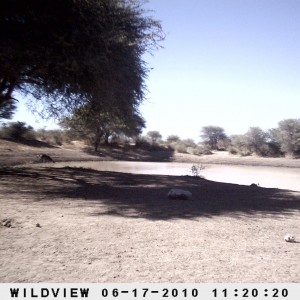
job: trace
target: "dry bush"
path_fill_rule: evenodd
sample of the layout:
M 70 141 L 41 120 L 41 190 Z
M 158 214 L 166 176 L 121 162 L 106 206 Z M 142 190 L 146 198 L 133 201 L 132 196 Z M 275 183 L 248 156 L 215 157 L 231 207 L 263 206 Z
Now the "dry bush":
M 70 141 L 70 137 L 69 137 L 67 132 L 62 130 L 49 130 L 41 129 L 37 131 L 36 134 L 37 139 L 38 139 L 49 144 L 62 146 L 63 143 L 68 142 Z
M 18 122 L 11 122 L 2 126 L 0 130 L 0 135 L 2 138 L 13 139 L 17 139 L 15 140 L 22 139 L 26 139 L 30 140 L 35 139 L 35 132 L 32 126 L 28 125 L 24 122 Z

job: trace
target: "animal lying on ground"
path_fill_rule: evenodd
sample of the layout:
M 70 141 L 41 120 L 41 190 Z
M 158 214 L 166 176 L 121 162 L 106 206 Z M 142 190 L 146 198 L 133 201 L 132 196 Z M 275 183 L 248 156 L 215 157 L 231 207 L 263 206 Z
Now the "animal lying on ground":
M 49 156 L 45 154 L 41 154 L 43 155 L 40 155 L 40 157 L 39 161 L 43 163 L 50 163 L 50 162 L 54 163 L 54 160 Z
M 170 190 L 167 195 L 168 199 L 173 199 L 190 200 L 192 197 L 192 193 L 188 191 L 180 189 L 178 189 L 174 188 Z

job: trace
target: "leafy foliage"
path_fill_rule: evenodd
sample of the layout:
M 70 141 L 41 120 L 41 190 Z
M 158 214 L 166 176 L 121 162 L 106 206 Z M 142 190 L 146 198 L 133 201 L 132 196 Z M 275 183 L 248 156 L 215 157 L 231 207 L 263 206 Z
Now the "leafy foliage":
M 300 154 L 300 119 L 287 119 L 282 121 L 278 123 L 278 128 L 275 132 L 275 134 L 277 141 L 280 145 L 282 151 L 287 154 L 295 156 Z
M 170 135 L 169 137 L 168 135 L 166 142 L 169 144 L 180 141 L 180 140 L 179 136 L 175 135 Z
M 0 97 L 0 119 L 11 119 L 16 108 L 16 100 L 12 98 L 8 101 L 3 101 L 2 106 L 1 103 L 1 94 Z
M 265 156 L 266 155 L 267 147 L 267 138 L 268 136 L 266 132 L 264 132 L 261 128 L 257 127 L 250 127 L 248 131 L 245 136 L 246 140 L 247 147 L 251 153 L 254 153 L 261 156 Z
M 209 146 L 211 150 L 218 150 L 218 143 L 221 141 L 226 139 L 227 137 L 225 132 L 224 129 L 218 126 L 206 126 L 201 129 L 201 135 L 200 135 L 203 140 L 204 143 Z
M 231 141 L 230 152 L 233 153 L 243 155 L 250 155 L 254 153 L 260 156 L 282 156 L 280 155 L 298 156 L 300 153 L 300 119 L 288 119 L 282 121 L 278 123 L 278 128 L 274 128 L 268 131 L 264 131 L 258 127 L 251 127 L 246 134 L 233 136 L 231 137 Z
M 171 148 L 172 148 L 178 152 L 179 153 L 187 153 L 188 148 L 184 142 L 182 141 L 177 141 L 179 142 L 173 143 L 171 144 Z
M 137 111 L 138 106 L 144 98 L 145 86 L 145 80 L 148 70 L 141 56 L 146 52 L 152 51 L 158 47 L 158 42 L 164 38 L 159 22 L 146 16 L 139 1 L 125 0 L 13 0 L 1 0 L 0 5 L 0 111 L 8 108 L 13 100 L 13 92 L 17 91 L 32 95 L 37 101 L 41 101 L 43 109 L 43 115 L 57 117 L 64 116 L 87 103 L 91 103 L 94 107 L 101 106 L 114 107 L 118 112 L 120 116 L 125 116 L 128 112 Z M 35 110 L 38 106 L 32 101 L 31 109 Z M 7 113 L 2 112 L 1 116 L 8 117 Z
M 162 136 L 159 131 L 149 131 L 147 134 L 147 135 L 151 140 L 153 144 L 154 144 L 161 140 L 162 138 Z
M 232 136 L 231 137 L 231 144 L 229 148 L 230 153 L 235 154 L 239 154 L 243 156 L 247 156 L 251 154 L 252 153 L 250 149 L 249 149 L 247 137 L 244 135 L 234 135 Z
M 247 156 L 253 154 L 260 156 L 276 156 L 277 153 L 273 147 L 272 149 L 272 145 L 270 141 L 270 137 L 269 133 L 264 131 L 258 127 L 250 127 L 246 134 L 242 135 L 236 135 L 231 137 L 231 144 L 229 148 L 229 151 L 234 154 L 239 154 L 243 156 Z
M 201 175 L 200 177 L 200 174 L 205 168 L 206 167 L 201 164 L 193 164 L 190 170 L 192 174 L 192 176 L 200 178 L 204 178 L 205 177 Z
M 61 146 L 64 142 L 70 142 L 70 139 L 68 135 L 68 131 L 58 130 L 54 130 L 38 129 L 35 134 L 35 135 L 37 139 L 52 145 L 57 145 Z
M 211 155 L 212 153 L 210 147 L 206 145 L 200 144 L 194 147 L 189 148 L 188 151 L 190 153 L 194 155 Z
M 4 124 L 0 131 L 0 134 L 2 138 L 14 139 L 18 140 L 19 139 L 34 139 L 35 137 L 34 131 L 32 127 L 23 122 L 11 122 L 7 124 Z
M 65 128 L 71 130 L 73 136 L 77 137 L 80 139 L 88 139 L 94 146 L 96 152 L 102 140 L 104 140 L 107 144 L 110 137 L 114 135 L 118 135 L 122 134 L 128 137 L 133 137 L 139 135 L 145 126 L 145 121 L 138 113 L 128 114 L 125 119 L 112 111 L 104 110 L 100 111 L 94 110 L 90 104 L 76 110 L 73 116 L 63 119 L 60 125 Z

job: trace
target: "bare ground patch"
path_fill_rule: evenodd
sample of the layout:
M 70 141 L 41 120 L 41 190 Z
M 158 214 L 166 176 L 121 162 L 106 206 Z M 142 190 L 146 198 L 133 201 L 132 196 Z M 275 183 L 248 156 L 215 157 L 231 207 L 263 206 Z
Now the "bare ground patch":
M 299 239 L 300 203 L 300 193 L 275 189 L 268 189 L 219 183 L 188 177 L 137 175 L 109 172 L 102 172 L 81 168 L 22 167 L 2 169 L 0 179 L 0 220 L 10 219 L 12 227 L 0 226 L 0 282 L 7 282 L 272 282 L 300 282 L 300 243 L 287 243 L 282 239 L 286 233 L 294 233 Z M 193 194 L 193 201 L 174 201 L 166 199 L 166 194 L 171 187 L 189 189 Z

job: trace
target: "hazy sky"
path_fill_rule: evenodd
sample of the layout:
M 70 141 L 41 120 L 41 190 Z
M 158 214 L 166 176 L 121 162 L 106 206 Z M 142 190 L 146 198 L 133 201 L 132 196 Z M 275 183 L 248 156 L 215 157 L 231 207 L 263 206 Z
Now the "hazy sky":
M 296 0 L 150 0 L 146 7 L 154 10 L 150 15 L 160 20 L 167 37 L 163 44 L 164 48 L 145 58 L 152 70 L 147 81 L 148 91 L 147 100 L 141 107 L 141 111 L 147 122 L 145 133 L 150 130 L 159 130 L 165 139 L 169 134 L 176 134 L 183 138 L 193 138 L 198 142 L 201 126 L 216 125 L 223 127 L 228 134 L 245 133 L 250 126 L 258 126 L 264 129 L 276 127 L 278 122 L 287 118 L 299 118 L 300 106 L 300 1 Z M 25 114 L 23 108 L 15 118 L 20 120 Z

